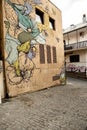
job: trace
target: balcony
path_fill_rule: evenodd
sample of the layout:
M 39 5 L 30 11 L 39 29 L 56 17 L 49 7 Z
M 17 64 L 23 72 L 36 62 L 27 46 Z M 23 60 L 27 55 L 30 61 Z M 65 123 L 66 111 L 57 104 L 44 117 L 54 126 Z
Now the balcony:
M 67 45 L 64 45 L 64 49 L 65 51 L 70 50 L 75 50 L 82 49 L 86 49 L 87 47 L 87 41 L 84 41 L 80 42 Z

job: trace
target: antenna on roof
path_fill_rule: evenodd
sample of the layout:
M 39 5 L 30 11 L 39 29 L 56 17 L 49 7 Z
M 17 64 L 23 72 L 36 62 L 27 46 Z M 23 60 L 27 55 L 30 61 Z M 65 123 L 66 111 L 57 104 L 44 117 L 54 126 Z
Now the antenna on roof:
M 87 14 L 83 14 L 83 18 L 82 19 L 83 23 L 86 23 L 87 22 L 86 18 L 87 20 L 86 15 Z

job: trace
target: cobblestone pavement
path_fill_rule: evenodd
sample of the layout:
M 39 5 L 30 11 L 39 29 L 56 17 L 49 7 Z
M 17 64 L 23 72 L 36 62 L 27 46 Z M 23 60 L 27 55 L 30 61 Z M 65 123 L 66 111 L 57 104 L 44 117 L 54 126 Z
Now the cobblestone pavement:
M 78 79 L 69 78 L 66 86 L 62 86 L 54 87 L 40 91 L 32 93 L 27 93 L 8 100 L 2 104 L 0 106 L 0 130 L 87 130 L 87 81 L 77 80 Z

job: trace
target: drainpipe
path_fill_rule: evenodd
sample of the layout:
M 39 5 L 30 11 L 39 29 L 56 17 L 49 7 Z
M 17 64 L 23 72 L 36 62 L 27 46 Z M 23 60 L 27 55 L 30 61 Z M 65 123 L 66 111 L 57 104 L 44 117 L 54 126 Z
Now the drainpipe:
M 2 41 L 2 55 L 3 69 L 3 79 L 5 90 L 4 89 L 5 93 L 5 98 L 8 98 L 8 91 L 6 79 L 6 75 L 5 64 L 5 56 L 4 52 L 5 46 L 4 41 L 5 43 L 4 38 L 4 29 L 3 31 L 4 27 L 3 25 L 4 25 L 3 15 L 4 17 L 3 13 L 4 9 L 3 10 L 4 5 L 4 1 L 2 0 L 1 1 L 1 8 L 2 12 L 1 19 L 1 23 L 2 27 L 1 25 L 2 38 L 1 43 Z
M 78 41 L 78 30 L 76 30 L 76 38 L 77 44 L 77 48 L 79 48 Z
M 6 77 L 5 64 L 5 59 L 3 55 L 3 79 L 5 90 L 4 89 L 5 97 L 5 98 L 9 98 L 8 93 L 7 83 L 6 78 Z
M 65 66 L 64 64 L 65 70 L 65 86 L 67 83 L 67 79 L 66 68 L 66 52 L 65 55 Z
M 67 32 L 68 44 L 69 46 L 69 34 Z

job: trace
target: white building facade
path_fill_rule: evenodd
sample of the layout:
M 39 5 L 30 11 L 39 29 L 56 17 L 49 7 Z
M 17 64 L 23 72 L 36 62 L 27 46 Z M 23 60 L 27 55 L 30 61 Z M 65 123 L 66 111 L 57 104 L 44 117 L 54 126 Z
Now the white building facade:
M 68 28 L 63 31 L 64 45 L 65 53 L 66 69 L 66 74 L 73 77 L 79 77 L 87 79 L 87 19 L 85 13 L 83 16 L 82 23 L 75 25 L 73 24 Z
M 28 1 L 22 0 L 1 0 L 0 3 L 0 34 L 0 92 L 1 98 L 7 97 L 11 97 L 27 92 L 32 92 L 53 86 L 57 85 L 64 84 L 65 81 L 64 56 L 63 35 L 62 32 L 62 15 L 61 10 L 56 7 L 50 0 L 26 0 Z

